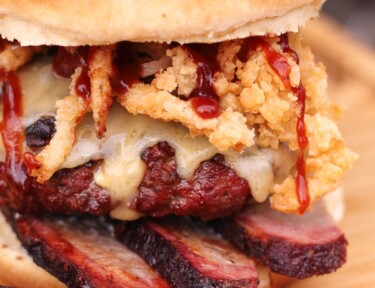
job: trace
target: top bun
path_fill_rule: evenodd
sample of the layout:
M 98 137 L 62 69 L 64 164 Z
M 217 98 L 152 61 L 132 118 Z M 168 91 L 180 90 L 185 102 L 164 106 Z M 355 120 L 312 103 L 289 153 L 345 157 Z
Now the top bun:
M 88 45 L 101 45 L 110 44 L 125 40 L 136 42 L 154 41 L 159 42 L 177 42 L 181 43 L 202 42 L 208 43 L 251 36 L 270 34 L 278 35 L 290 31 L 295 32 L 311 18 L 317 16 L 320 7 L 324 0 L 190 0 L 85 0 L 81 1 L 69 0 L 1 0 L 0 5 L 0 34 L 9 40 L 17 40 L 23 45 L 56 45 L 65 46 Z

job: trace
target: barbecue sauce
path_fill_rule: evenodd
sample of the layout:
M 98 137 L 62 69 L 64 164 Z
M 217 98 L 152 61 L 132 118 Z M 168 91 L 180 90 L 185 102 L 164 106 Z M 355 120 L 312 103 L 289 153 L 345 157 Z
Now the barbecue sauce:
M 283 54 L 279 53 L 272 48 L 271 44 L 261 37 L 252 37 L 244 40 L 244 42 L 238 55 L 239 60 L 246 62 L 250 52 L 260 49 L 264 55 L 269 65 L 280 78 L 284 84 L 285 88 L 291 90 L 297 97 L 297 105 L 299 112 L 297 118 L 296 129 L 298 146 L 300 150 L 296 164 L 296 168 L 297 172 L 295 180 L 297 197 L 300 205 L 299 211 L 301 215 L 310 206 L 310 198 L 306 176 L 304 153 L 308 144 L 308 140 L 306 134 L 306 128 L 304 120 L 305 110 L 306 92 L 301 82 L 297 87 L 291 87 L 290 78 L 291 68 L 287 61 L 287 59 Z M 290 48 L 287 33 L 280 36 L 279 43 L 284 53 L 289 54 L 299 65 L 299 58 L 296 52 Z
M 306 126 L 304 120 L 305 112 L 306 92 L 304 87 L 300 81 L 298 87 L 292 87 L 292 91 L 297 97 L 297 103 L 299 111 L 297 118 L 296 130 L 297 134 L 297 138 L 300 151 L 298 156 L 296 168 L 297 172 L 296 179 L 295 179 L 297 194 L 300 206 L 299 213 L 303 214 L 305 210 L 309 207 L 310 203 L 310 197 L 306 175 L 306 169 L 305 164 L 304 153 L 308 145 L 308 139 L 306 133 Z M 284 53 L 289 54 L 294 60 L 299 65 L 299 58 L 297 54 L 294 50 L 290 48 L 289 43 L 288 34 L 284 34 L 280 36 L 279 43 Z
M 203 119 L 209 119 L 218 117 L 221 112 L 219 101 L 220 99 L 214 87 L 214 75 L 219 69 L 219 65 L 216 58 L 218 50 L 217 45 L 211 44 L 190 44 L 183 47 L 193 61 L 197 66 L 197 79 L 196 88 L 190 93 L 189 99 L 195 112 Z
M 72 51 L 70 51 L 63 47 L 59 47 L 58 51 L 53 61 L 53 70 L 56 75 L 63 78 L 70 78 L 74 72 L 77 67 L 81 67 L 81 72 L 76 81 L 75 86 L 75 90 L 77 95 L 88 101 L 90 94 L 91 88 L 90 79 L 88 75 L 88 66 L 90 54 L 92 55 L 94 49 L 96 49 L 95 47 L 91 48 L 87 46 L 81 46 Z
M 137 56 L 134 51 L 132 43 L 128 42 L 122 42 L 117 45 L 112 67 L 114 72 L 111 78 L 111 85 L 115 95 L 123 94 L 128 91 L 132 85 L 140 81 L 142 71 L 142 67 Z
M 6 47 L 8 41 L 4 39 L 0 36 L 0 53 L 4 51 Z
M 2 91 L 3 105 L 3 119 L 0 123 L 0 129 L 6 153 L 5 168 L 5 178 L 8 185 L 13 191 L 20 192 L 26 192 L 28 189 L 29 179 L 23 159 L 23 148 L 25 137 L 23 126 L 23 121 L 22 92 L 18 77 L 12 72 L 8 72 L 0 71 L 0 80 L 3 81 Z

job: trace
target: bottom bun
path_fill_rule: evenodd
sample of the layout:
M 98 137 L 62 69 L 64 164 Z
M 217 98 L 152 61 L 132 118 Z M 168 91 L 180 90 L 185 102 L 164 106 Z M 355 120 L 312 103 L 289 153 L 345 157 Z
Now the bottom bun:
M 328 211 L 331 215 L 334 220 L 338 223 L 341 221 L 344 215 L 345 207 L 344 195 L 342 186 L 341 188 L 340 186 L 339 188 L 332 192 L 327 194 L 323 199 L 326 207 Z
M 3 271 L 0 276 L 0 285 L 5 285 L 14 286 L 20 288 L 28 287 L 39 288 L 62 288 L 66 286 L 47 272 L 35 264 L 27 253 L 22 247 L 19 241 L 1 213 L 0 214 L 0 271 Z
M 283 287 L 294 280 L 296 279 L 290 277 L 274 273 L 269 270 L 269 268 L 257 263 L 256 268 L 258 272 L 259 278 L 259 283 L 258 288 L 279 288 Z

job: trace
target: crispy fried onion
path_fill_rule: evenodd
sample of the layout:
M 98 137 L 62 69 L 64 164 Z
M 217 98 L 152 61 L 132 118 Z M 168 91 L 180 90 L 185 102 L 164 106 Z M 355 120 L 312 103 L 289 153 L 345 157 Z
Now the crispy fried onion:
M 75 72 L 72 76 L 72 82 L 70 88 L 70 95 L 61 100 L 57 101 L 56 106 L 57 106 L 56 123 L 55 121 L 56 128 L 56 132 L 50 142 L 36 157 L 37 162 L 39 163 L 38 167 L 31 172 L 31 176 L 37 177 L 38 182 L 42 183 L 48 180 L 59 168 L 64 161 L 66 157 L 70 152 L 75 140 L 75 129 L 82 118 L 89 108 L 87 101 L 83 98 L 77 95 L 75 91 L 75 84 L 81 72 L 82 68 L 77 68 Z
M 10 42 L 6 41 L 5 44 L 4 50 L 0 51 L 0 69 L 6 71 L 14 71 L 32 59 L 33 55 L 36 53 L 43 51 L 44 48 L 40 46 L 34 47 L 30 46 L 26 47 L 22 47 L 17 43 Z M 6 40 L 1 40 L 4 41 Z
M 177 90 L 178 95 L 182 98 L 189 95 L 196 85 L 197 75 L 197 66 L 185 51 L 180 46 L 166 52 L 168 56 L 172 58 L 172 66 L 157 75 L 150 85 L 140 84 L 133 85 L 131 89 L 125 94 L 117 96 L 117 100 L 132 114 L 145 114 L 150 116 L 155 119 L 160 119 L 166 121 L 171 121 L 180 122 L 189 129 L 192 135 L 205 135 L 213 145 L 221 151 L 226 151 L 232 148 L 239 151 L 254 144 L 254 129 L 247 126 L 247 119 L 241 113 L 234 111 L 232 107 L 226 107 L 219 117 L 211 119 L 203 119 L 197 115 L 189 101 L 185 101 L 174 95 L 170 92 Z
M 164 69 L 171 66 L 171 58 L 166 55 L 166 53 L 168 46 L 166 43 L 136 43 L 132 45 L 134 45 L 134 49 L 141 57 L 137 58 L 141 63 L 142 69 L 141 76 L 142 78 L 146 77 L 151 76 Z
M 75 140 L 75 130 L 85 113 L 92 110 L 97 135 L 99 138 L 103 136 L 106 130 L 106 122 L 107 114 L 112 103 L 112 92 L 109 78 L 112 72 L 112 65 L 111 67 L 113 46 L 99 47 L 91 48 L 90 55 L 90 64 L 88 68 L 88 73 L 90 80 L 90 96 L 89 101 L 77 95 L 75 87 L 80 74 L 84 73 L 82 68 L 78 67 L 72 77 L 72 82 L 70 88 L 70 95 L 57 102 L 56 127 L 56 132 L 50 142 L 35 158 L 39 164 L 37 168 L 32 171 L 31 176 L 37 177 L 38 182 L 42 183 L 46 181 L 58 170 L 73 147 Z
M 167 121 L 174 121 L 179 122 L 188 128 L 192 134 L 201 135 L 206 135 L 211 143 L 217 147 L 221 151 L 227 151 L 230 147 L 240 151 L 245 147 L 250 146 L 254 144 L 254 133 L 253 129 L 249 129 L 246 124 L 246 118 L 241 114 L 229 108 L 224 111 L 219 117 L 211 119 L 202 119 L 194 111 L 190 102 L 182 100 L 178 98 L 166 91 L 159 90 L 152 85 L 136 84 L 130 89 L 128 93 L 122 95 L 117 98 L 120 103 L 132 114 L 146 114 L 156 119 L 161 119 Z
M 103 47 L 92 48 L 90 52 L 90 61 L 88 71 L 88 75 L 90 79 L 91 89 L 91 95 L 90 104 L 93 114 L 94 124 L 95 122 L 96 136 L 101 139 L 106 131 L 106 121 L 108 112 L 112 104 L 112 90 L 110 80 L 110 76 L 112 73 L 112 54 L 114 50 L 114 46 L 101 46 Z

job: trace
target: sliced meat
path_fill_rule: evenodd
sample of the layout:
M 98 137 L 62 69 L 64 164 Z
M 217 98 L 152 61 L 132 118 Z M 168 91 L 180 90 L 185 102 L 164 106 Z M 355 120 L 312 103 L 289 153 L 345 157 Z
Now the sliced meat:
M 36 121 L 32 124 L 26 128 L 25 135 L 26 133 L 26 142 L 29 147 L 34 148 L 43 147 L 47 145 L 53 136 L 56 131 L 55 126 L 55 118 L 52 116 L 42 116 Z
M 210 231 L 205 227 L 200 226 L 197 222 L 193 224 L 185 219 L 168 218 L 170 219 L 161 219 L 157 222 L 150 220 L 142 220 L 134 222 L 120 223 L 115 226 L 115 233 L 119 240 L 146 260 L 147 263 L 156 270 L 169 282 L 171 286 L 180 288 L 191 287 L 257 287 L 258 283 L 258 276 L 254 266 L 253 262 L 242 254 L 238 250 Z
M 313 210 L 301 216 L 281 213 L 270 208 L 269 202 L 250 206 L 231 217 L 217 220 L 210 222 L 216 230 L 242 250 L 249 256 L 260 261 L 274 272 L 292 277 L 303 278 L 332 272 L 344 264 L 346 260 L 346 250 L 347 242 L 342 232 L 337 228 L 335 223 L 325 208 L 323 203 L 316 204 Z
M 83 219 L 71 218 L 67 219 L 47 218 L 38 218 L 30 216 L 20 216 L 14 223 L 15 230 L 22 244 L 27 250 L 37 264 L 43 267 L 69 287 L 109 287 L 113 288 L 122 287 L 132 288 L 163 287 L 170 287 L 167 283 L 138 256 L 120 243 L 111 237 L 111 232 L 104 223 L 95 222 L 89 219 Z
M 142 158 L 148 167 L 143 180 L 139 186 L 139 196 L 134 200 L 133 207 L 140 212 L 157 217 L 173 214 L 178 215 L 186 215 L 197 216 L 206 220 L 224 216 L 231 214 L 241 208 L 250 194 L 248 182 L 236 175 L 235 171 L 224 163 L 224 158 L 221 154 L 208 161 L 203 162 L 195 172 L 192 178 L 186 180 L 179 178 L 174 158 L 175 152 L 173 148 L 166 142 L 161 142 L 144 151 Z
M 7 187 L 5 179 L 5 167 L 3 163 L 0 163 L 0 203 L 5 203 L 15 209 L 23 212 L 42 213 L 46 211 L 69 214 L 77 212 L 95 215 L 101 215 L 109 213 L 111 209 L 111 198 L 109 193 L 95 184 L 93 179 L 94 163 L 90 162 L 86 164 L 72 169 L 63 169 L 54 174 L 52 178 L 43 184 L 38 183 L 35 178 L 30 178 L 29 187 L 26 193 L 18 192 L 13 191 Z

